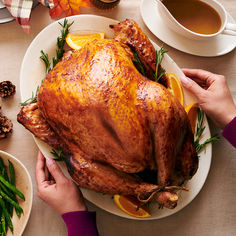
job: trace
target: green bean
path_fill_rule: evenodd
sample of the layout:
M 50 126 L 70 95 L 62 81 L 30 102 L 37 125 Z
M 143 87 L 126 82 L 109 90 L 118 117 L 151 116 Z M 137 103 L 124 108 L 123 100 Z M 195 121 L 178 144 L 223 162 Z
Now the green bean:
M 20 204 L 18 204 L 4 193 L 1 189 L 0 191 L 0 196 L 2 196 L 2 198 L 3 198 L 12 205 L 16 208 L 23 213 L 23 209 L 18 205 Z
M 21 199 L 25 200 L 24 194 L 21 192 L 14 186 L 5 180 L 1 174 L 0 176 L 0 181 L 8 188 L 13 192 L 18 195 Z
M 3 182 L 0 182 L 0 189 L 2 189 L 8 196 L 14 200 L 16 200 L 13 198 L 17 198 L 15 196 L 15 194 L 14 194 L 6 187 L 4 187 L 6 186 L 1 183 Z
M 10 179 L 10 183 L 15 186 L 15 173 L 13 165 L 11 161 L 9 159 L 8 161 L 9 165 Z
M 1 174 L 9 183 L 9 179 L 6 168 L 3 162 L 2 161 L 1 168 Z
M 15 186 L 15 174 L 14 167 L 11 161 L 9 159 L 8 161 L 9 165 L 10 179 L 10 183 Z M 19 218 L 21 217 L 21 213 L 16 207 L 15 209 L 16 213 Z M 17 204 L 18 202 L 18 201 L 16 197 L 14 196 L 15 197 L 11 197 Z
M 4 216 L 5 214 L 6 221 L 11 231 L 13 232 L 13 225 L 9 214 L 7 210 L 4 202 L 1 196 L 0 197 L 0 204 L 3 210 Z
M 18 199 L 16 198 L 15 194 L 14 194 L 8 189 L 0 182 L 0 189 L 1 189 L 11 198 L 17 203 L 18 203 Z M 21 216 L 21 212 L 16 208 L 15 207 L 16 214 L 18 217 L 19 219 Z
M 8 204 L 8 211 L 10 216 L 12 217 L 13 216 L 13 212 L 14 206 L 10 204 Z
M 7 179 L 5 180 L 9 180 L 8 177 L 6 168 L 3 161 L 1 157 L 0 158 L 0 169 L 1 173 L 4 177 L 5 178 Z
M 21 211 L 17 208 L 15 208 L 16 215 L 17 215 L 19 219 L 21 216 Z M 18 204 L 18 201 L 15 195 L 14 196 L 12 199 Z
M 15 195 L 16 194 L 14 194 L 9 190 L 0 182 L 0 190 L 1 190 L 11 198 L 17 203 L 18 203 L 18 201 Z M 13 206 L 9 204 L 8 206 L 6 205 L 9 211 L 10 216 L 12 217 L 13 215 Z
M 5 204 L 7 209 L 10 216 L 12 217 L 13 213 L 13 206 L 7 201 L 5 201 Z M 1 197 L 1 193 L 0 195 Z
M 2 209 L 0 207 L 0 233 L 1 233 L 4 231 L 3 226 L 4 222 L 2 221 L 5 219 L 2 219 L 3 215 Z
M 10 209 L 11 211 L 10 207 L 10 203 L 5 201 L 5 205 L 7 210 L 10 216 Z M 0 195 L 1 197 L 1 193 Z
M 2 211 L 1 221 L 2 231 L 4 233 L 6 233 L 6 224 L 5 217 Z
M 13 206 L 7 202 L 5 203 L 9 213 L 12 218 L 13 215 Z M 8 181 L 9 181 L 9 176 L 8 178 L 6 167 L 5 168 L 4 164 L 2 164 L 3 168 L 2 173 L 3 177 Z M 6 194 L 10 196 L 11 197 L 14 195 L 9 191 L 7 191 L 7 189 L 3 187 L 2 189 L 5 190 Z
M 7 231 L 8 227 L 13 233 L 13 226 L 11 218 L 12 217 L 14 208 L 15 208 L 16 215 L 20 218 L 23 211 L 18 202 L 16 195 L 18 195 L 21 199 L 25 200 L 24 194 L 16 188 L 15 183 L 15 172 L 14 167 L 11 161 L 9 160 L 8 159 L 9 175 L 8 177 L 7 167 L 5 166 L 3 161 L 1 157 L 0 158 L 0 236 L 6 236 Z
M 16 208 L 15 207 L 16 216 L 17 215 L 19 219 L 21 216 L 21 212 Z

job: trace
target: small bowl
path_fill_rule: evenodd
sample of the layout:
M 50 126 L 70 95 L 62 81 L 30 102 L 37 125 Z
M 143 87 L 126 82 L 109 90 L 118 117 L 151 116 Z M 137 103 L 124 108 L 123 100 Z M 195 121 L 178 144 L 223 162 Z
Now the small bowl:
M 15 173 L 16 187 L 23 193 L 25 197 L 25 201 L 23 201 L 19 200 L 19 203 L 22 208 L 25 214 L 21 214 L 20 220 L 17 216 L 14 209 L 13 217 L 11 218 L 12 220 L 14 230 L 14 234 L 11 233 L 9 229 L 8 228 L 7 236 L 20 236 L 22 235 L 25 228 L 29 219 L 30 213 L 32 208 L 33 194 L 33 190 L 31 177 L 26 168 L 20 161 L 13 156 L 5 152 L 1 151 L 0 150 L 0 155 L 5 165 L 8 166 L 8 161 L 9 159 L 12 163 L 14 167 Z
M 168 27 L 177 33 L 182 35 L 188 38 L 197 40 L 208 39 L 215 37 L 220 34 L 222 33 L 236 36 L 236 24 L 232 24 L 227 22 L 227 14 L 225 8 L 218 2 L 214 0 L 201 0 L 201 2 L 203 2 L 212 7 L 218 13 L 220 17 L 222 22 L 221 27 L 216 33 L 212 34 L 200 34 L 192 31 L 186 28 L 177 21 L 161 1 L 162 0 L 156 0 L 156 1 L 158 5 L 158 10 L 159 14 L 163 20 L 163 21 L 166 25 Z
M 115 7 L 119 4 L 120 0 L 90 0 L 93 6 L 97 7 L 95 8 L 106 10 L 111 9 Z

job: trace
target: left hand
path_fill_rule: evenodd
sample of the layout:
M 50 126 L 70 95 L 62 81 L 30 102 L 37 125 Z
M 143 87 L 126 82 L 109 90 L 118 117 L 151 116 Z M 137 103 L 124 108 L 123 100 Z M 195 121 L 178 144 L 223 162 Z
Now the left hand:
M 63 214 L 68 212 L 77 211 L 83 211 L 87 210 L 86 206 L 84 202 L 82 194 L 78 187 L 74 184 L 72 180 L 66 178 L 55 161 L 50 158 L 46 158 L 46 164 L 45 159 L 41 152 L 39 152 L 38 155 L 36 167 L 36 179 L 38 190 L 38 197 L 48 204 L 50 206 L 60 214 Z

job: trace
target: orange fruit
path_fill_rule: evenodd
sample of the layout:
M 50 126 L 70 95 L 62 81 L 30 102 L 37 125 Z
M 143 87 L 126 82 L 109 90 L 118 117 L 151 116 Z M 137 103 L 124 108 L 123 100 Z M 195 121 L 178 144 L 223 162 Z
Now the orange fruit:
M 167 90 L 173 95 L 177 98 L 182 106 L 184 105 L 184 99 L 183 92 L 181 84 L 179 80 L 176 76 L 176 75 L 172 73 L 168 73 L 166 74 L 167 80 Z
M 151 216 L 146 207 L 143 205 L 135 198 L 131 196 L 124 196 L 116 194 L 115 196 L 114 194 L 114 201 L 119 208 L 126 213 L 134 217 L 141 218 L 149 217 Z
M 105 33 L 101 32 L 103 33 L 87 34 L 75 34 L 69 33 L 66 38 L 66 41 L 69 46 L 73 49 L 78 50 L 82 48 L 85 44 L 94 40 L 95 39 L 104 39 L 105 35 Z
M 186 107 L 185 106 L 185 110 L 187 114 L 190 121 L 191 126 L 193 134 L 195 133 L 196 120 L 197 120 L 198 104 L 196 103 L 192 103 L 194 104 L 191 104 Z

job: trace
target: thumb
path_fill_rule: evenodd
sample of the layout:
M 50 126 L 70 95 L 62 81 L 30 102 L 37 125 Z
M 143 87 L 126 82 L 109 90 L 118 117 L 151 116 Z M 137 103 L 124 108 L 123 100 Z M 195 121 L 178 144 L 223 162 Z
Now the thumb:
M 206 92 L 205 91 L 205 90 L 199 86 L 196 82 L 185 76 L 184 77 L 180 77 L 180 79 L 182 83 L 185 88 L 196 96 L 196 98 L 199 98 L 200 95 Z
M 52 176 L 56 182 L 62 182 L 62 180 L 64 180 L 66 178 L 59 167 L 55 161 L 56 160 L 54 160 L 51 158 L 46 157 L 46 164 L 49 171 Z

